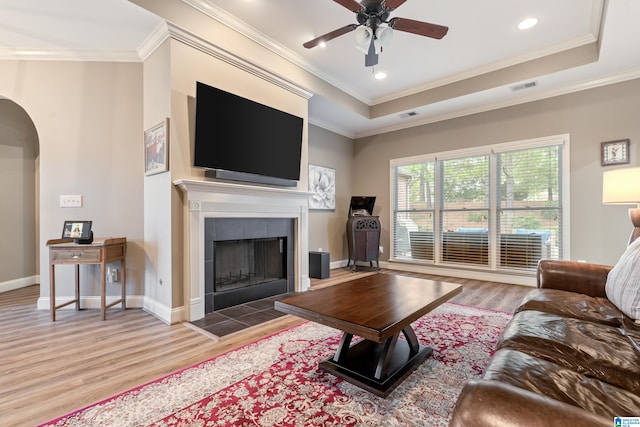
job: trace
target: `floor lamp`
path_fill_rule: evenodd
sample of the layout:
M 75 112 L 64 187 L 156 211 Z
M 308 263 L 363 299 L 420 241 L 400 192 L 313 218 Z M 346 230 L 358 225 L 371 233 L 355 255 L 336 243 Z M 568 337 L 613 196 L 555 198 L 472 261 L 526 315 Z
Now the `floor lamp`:
M 603 204 L 635 204 L 636 208 L 629 208 L 629 216 L 634 227 L 629 240 L 630 245 L 636 238 L 640 237 L 640 167 L 633 167 L 631 168 L 623 168 L 607 171 L 603 173 Z

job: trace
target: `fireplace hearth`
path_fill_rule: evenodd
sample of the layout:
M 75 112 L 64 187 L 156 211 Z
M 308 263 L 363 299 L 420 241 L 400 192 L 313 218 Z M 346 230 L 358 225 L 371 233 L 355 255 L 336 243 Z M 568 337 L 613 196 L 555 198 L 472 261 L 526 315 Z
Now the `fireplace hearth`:
M 293 291 L 293 250 L 288 243 L 292 241 L 294 223 L 292 219 L 270 218 L 207 218 L 205 222 L 205 314 L 233 306 L 260 299 Z

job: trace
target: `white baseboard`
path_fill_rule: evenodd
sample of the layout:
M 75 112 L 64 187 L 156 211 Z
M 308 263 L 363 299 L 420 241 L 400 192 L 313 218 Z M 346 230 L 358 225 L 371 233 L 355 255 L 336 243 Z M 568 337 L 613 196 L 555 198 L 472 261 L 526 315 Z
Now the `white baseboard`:
M 39 275 L 35 275 L 27 277 L 3 282 L 0 282 L 0 293 L 21 288 L 27 287 L 39 283 L 40 279 Z
M 521 275 L 488 271 L 483 271 L 450 267 L 435 266 L 396 262 L 380 261 L 380 267 L 382 268 L 399 271 L 403 271 L 468 279 L 488 281 L 536 287 L 536 276 L 532 274 L 525 274 Z M 330 269 L 346 267 L 348 260 L 341 260 L 330 263 Z
M 101 306 L 100 301 L 100 296 L 88 296 L 82 297 L 81 295 L 80 302 L 81 309 L 100 309 Z M 144 296 L 133 295 L 133 296 L 126 296 L 126 304 L 127 308 L 143 308 Z M 40 297 L 37 302 L 37 310 L 50 310 L 50 297 Z M 62 304 L 75 298 L 72 296 L 58 296 L 56 299 L 56 304 Z M 119 299 L 119 296 L 107 296 L 106 303 L 109 304 Z M 75 304 L 70 304 L 57 310 L 75 310 Z
M 184 308 L 182 307 L 172 309 L 146 296 L 137 295 L 129 296 L 126 297 L 126 304 L 127 308 L 141 308 L 165 323 L 170 324 L 182 322 Z M 100 309 L 100 296 L 85 296 L 80 298 L 80 306 L 84 309 Z M 37 302 L 37 310 L 50 310 L 50 301 L 49 297 L 40 297 Z M 73 300 L 74 296 L 56 296 L 56 304 L 61 304 Z M 119 296 L 107 296 L 106 303 L 109 304 L 119 299 Z M 75 310 L 75 303 L 59 308 L 58 310 Z
M 170 324 L 178 323 L 184 320 L 184 307 L 171 308 L 153 299 L 148 297 L 144 297 L 143 309 L 165 323 Z

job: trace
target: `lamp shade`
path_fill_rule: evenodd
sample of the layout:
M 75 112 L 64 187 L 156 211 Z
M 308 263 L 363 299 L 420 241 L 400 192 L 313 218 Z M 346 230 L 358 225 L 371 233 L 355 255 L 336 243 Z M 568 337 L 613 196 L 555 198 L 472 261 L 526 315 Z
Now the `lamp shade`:
M 369 50 L 372 38 L 374 34 L 372 29 L 365 26 L 360 26 L 356 31 L 355 36 L 356 44 L 356 48 L 365 54 L 367 54 Z
M 603 204 L 640 204 L 640 167 L 634 167 L 632 168 L 624 168 L 603 172 Z

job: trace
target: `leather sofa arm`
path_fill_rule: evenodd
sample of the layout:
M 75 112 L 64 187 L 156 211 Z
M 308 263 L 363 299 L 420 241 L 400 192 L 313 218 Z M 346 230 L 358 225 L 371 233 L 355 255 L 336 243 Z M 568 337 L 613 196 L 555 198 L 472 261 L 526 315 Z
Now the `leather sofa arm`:
M 602 426 L 612 427 L 614 419 L 601 417 L 577 407 L 530 392 L 502 382 L 487 380 L 472 380 L 466 384 L 457 401 L 449 427 L 500 427 L 504 426 L 517 427 L 525 426 L 530 427 Z
M 605 287 L 608 273 L 612 268 L 612 266 L 572 261 L 558 260 L 541 260 L 538 265 L 537 272 L 537 287 L 570 291 L 585 294 L 594 297 L 602 297 L 606 298 Z

